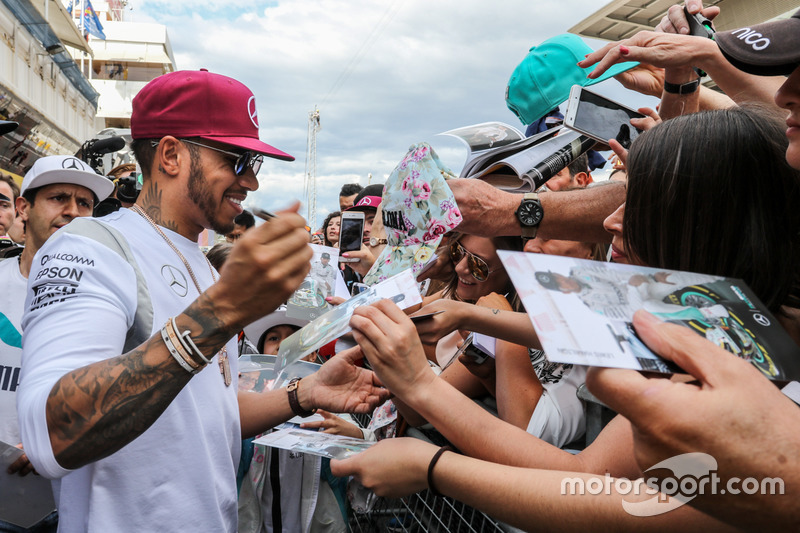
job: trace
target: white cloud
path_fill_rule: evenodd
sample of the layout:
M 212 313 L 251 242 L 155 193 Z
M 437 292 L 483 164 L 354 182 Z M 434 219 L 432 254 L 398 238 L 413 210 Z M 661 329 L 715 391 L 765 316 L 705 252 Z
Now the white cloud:
M 523 128 L 504 104 L 505 87 L 511 72 L 532 46 L 567 29 L 599 7 L 594 0 L 543 1 L 517 0 L 490 3 L 474 0 L 379 0 L 295 0 L 269 3 L 249 0 L 183 2 L 139 0 L 134 1 L 136 20 L 150 19 L 167 25 L 179 69 L 206 68 L 238 79 L 252 89 L 257 98 L 262 140 L 296 156 L 295 163 L 265 162 L 260 175 L 261 189 L 247 201 L 271 210 L 302 196 L 308 112 L 319 104 L 322 128 L 317 137 L 317 187 L 318 223 L 326 212 L 338 208 L 337 194 L 342 184 L 357 181 L 364 185 L 370 172 L 374 182 L 382 182 L 412 143 L 429 141 L 448 165 L 458 171 L 466 152 L 456 141 L 435 134 L 460 126 L 496 119 Z M 601 84 L 601 92 L 619 92 L 614 81 Z

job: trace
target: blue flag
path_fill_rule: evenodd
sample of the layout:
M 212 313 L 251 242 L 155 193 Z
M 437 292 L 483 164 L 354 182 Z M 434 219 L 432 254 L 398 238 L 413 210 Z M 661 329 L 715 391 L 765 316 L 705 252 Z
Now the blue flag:
M 83 16 L 83 23 L 84 35 L 90 34 L 100 39 L 105 40 L 106 38 L 99 19 L 91 4 L 91 0 L 84 0 L 85 6 Z M 76 0 L 70 3 L 68 11 L 71 15 L 73 6 L 76 2 L 79 6 L 81 0 Z

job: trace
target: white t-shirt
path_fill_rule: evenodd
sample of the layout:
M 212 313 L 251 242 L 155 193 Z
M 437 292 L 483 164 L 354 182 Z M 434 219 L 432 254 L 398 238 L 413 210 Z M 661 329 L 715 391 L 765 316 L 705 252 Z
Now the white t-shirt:
M 578 365 L 555 363 L 548 362 L 543 351 L 529 348 L 529 353 L 533 367 L 543 387 L 543 392 L 529 420 L 527 432 L 558 447 L 562 447 L 578 438 L 585 433 L 585 413 L 583 404 L 577 396 L 577 388 L 585 382 L 587 367 Z
M 0 440 L 9 444 L 16 445 L 20 443 L 16 404 L 16 394 L 19 382 L 22 350 L 21 345 L 21 323 L 27 286 L 27 280 L 20 274 L 18 257 L 0 260 Z
M 101 220 L 124 234 L 136 261 L 125 261 L 121 255 L 86 235 L 97 234 L 97 221 L 78 219 L 52 236 L 34 258 L 25 303 L 22 376 L 18 400 L 21 434 L 30 458 L 39 473 L 54 480 L 54 492 L 59 508 L 59 531 L 135 532 L 152 531 L 237 531 L 236 469 L 239 461 L 241 441 L 237 396 L 238 365 L 235 338 L 227 344 L 233 382 L 226 388 L 216 359 L 186 385 L 148 430 L 116 453 L 70 472 L 55 461 L 47 432 L 46 403 L 53 385 L 66 373 L 89 364 L 120 355 L 139 308 L 147 308 L 147 291 L 152 302 L 151 334 L 159 331 L 168 318 L 179 314 L 199 296 L 180 258 L 141 216 L 124 209 Z M 191 266 L 203 290 L 212 284 L 212 273 L 196 243 L 163 229 Z M 145 281 L 146 291 L 137 284 L 137 267 Z

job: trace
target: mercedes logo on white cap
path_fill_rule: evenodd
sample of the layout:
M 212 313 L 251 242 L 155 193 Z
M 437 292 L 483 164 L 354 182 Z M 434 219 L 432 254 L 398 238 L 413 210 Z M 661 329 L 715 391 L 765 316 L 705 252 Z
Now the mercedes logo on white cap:
M 81 161 L 75 158 L 65 158 L 62 163 L 62 168 L 67 169 L 79 170 L 83 171 L 84 169 Z
M 257 129 L 259 128 L 255 100 L 255 96 L 251 96 L 248 101 L 247 105 L 248 115 L 250 119 L 253 124 Z

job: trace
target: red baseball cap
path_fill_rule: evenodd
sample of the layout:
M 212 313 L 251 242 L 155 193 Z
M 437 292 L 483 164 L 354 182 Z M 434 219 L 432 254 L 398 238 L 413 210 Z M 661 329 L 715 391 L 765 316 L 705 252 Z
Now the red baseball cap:
M 244 84 L 231 78 L 202 69 L 198 71 L 178 71 L 159 76 L 147 84 L 132 100 L 131 133 L 134 139 L 160 138 L 167 135 L 178 137 L 197 137 L 256 152 L 281 160 L 294 161 L 294 157 L 260 140 L 258 120 L 254 95 Z

